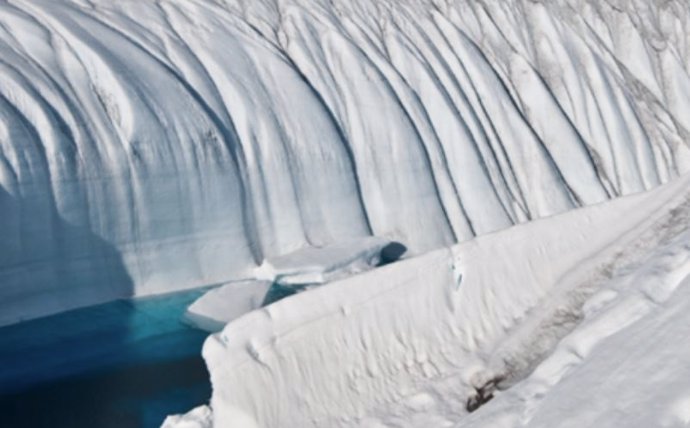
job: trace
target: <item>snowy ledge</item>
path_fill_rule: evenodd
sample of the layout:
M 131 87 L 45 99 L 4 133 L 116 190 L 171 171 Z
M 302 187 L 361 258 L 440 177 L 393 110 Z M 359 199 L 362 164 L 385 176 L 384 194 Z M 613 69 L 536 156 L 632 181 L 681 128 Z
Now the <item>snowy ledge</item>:
M 214 426 L 262 427 L 423 426 L 431 421 L 440 426 L 449 426 L 468 415 L 466 407 L 485 390 L 488 397 L 495 388 L 506 388 L 525 378 L 553 351 L 559 340 L 582 322 L 582 306 L 591 307 L 599 297 L 589 284 L 602 285 L 622 268 L 641 258 L 671 232 L 658 226 L 683 209 L 689 181 L 687 177 L 656 190 L 534 222 L 388 266 L 305 293 L 248 314 L 227 325 L 223 331 L 208 338 L 202 351 L 209 367 L 214 392 L 211 401 Z

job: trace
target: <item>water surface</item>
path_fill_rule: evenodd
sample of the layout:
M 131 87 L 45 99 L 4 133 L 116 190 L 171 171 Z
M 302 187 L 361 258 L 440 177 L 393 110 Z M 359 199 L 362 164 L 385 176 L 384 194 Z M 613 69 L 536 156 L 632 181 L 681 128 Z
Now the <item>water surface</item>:
M 72 311 L 0 329 L 0 412 L 3 416 L 2 427 L 51 427 L 88 428 L 111 427 L 158 427 L 167 414 L 184 412 L 195 406 L 206 403 L 211 395 L 208 373 L 199 352 L 207 334 L 183 323 L 180 318 L 188 305 L 204 292 L 195 291 L 131 300 L 121 300 L 97 306 Z

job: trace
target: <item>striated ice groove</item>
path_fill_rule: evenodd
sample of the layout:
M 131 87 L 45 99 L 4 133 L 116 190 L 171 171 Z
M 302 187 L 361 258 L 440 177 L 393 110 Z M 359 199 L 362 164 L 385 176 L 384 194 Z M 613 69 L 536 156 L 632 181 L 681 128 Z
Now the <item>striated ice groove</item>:
M 689 169 L 690 95 L 690 7 L 684 2 L 565 0 L 554 1 L 310 0 L 77 1 L 17 0 L 0 2 L 0 284 L 0 301 L 13 309 L 1 310 L 0 324 L 116 297 L 189 287 L 243 276 L 266 256 L 281 254 L 307 244 L 320 245 L 355 236 L 380 235 L 402 242 L 417 253 L 532 219 L 654 187 Z

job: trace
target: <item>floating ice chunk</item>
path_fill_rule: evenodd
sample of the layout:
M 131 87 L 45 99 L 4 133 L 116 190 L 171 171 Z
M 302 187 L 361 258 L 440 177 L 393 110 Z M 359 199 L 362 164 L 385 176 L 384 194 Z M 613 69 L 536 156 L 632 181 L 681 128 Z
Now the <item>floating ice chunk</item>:
M 213 419 L 212 412 L 209 406 L 204 405 L 197 407 L 185 414 L 168 416 L 164 421 L 161 428 L 211 428 L 213 424 Z
M 271 284 L 270 282 L 249 280 L 229 283 L 209 291 L 190 305 L 185 314 L 185 319 L 198 328 L 211 332 L 219 331 L 229 322 L 247 313 L 260 307 Z
M 404 251 L 404 246 L 382 238 L 372 237 L 354 239 L 322 247 L 312 247 L 304 248 L 288 254 L 265 260 L 255 271 L 256 279 L 274 282 L 283 285 L 296 285 L 321 284 L 365 271 L 381 263 L 399 257 Z M 392 257 L 387 253 L 395 253 Z

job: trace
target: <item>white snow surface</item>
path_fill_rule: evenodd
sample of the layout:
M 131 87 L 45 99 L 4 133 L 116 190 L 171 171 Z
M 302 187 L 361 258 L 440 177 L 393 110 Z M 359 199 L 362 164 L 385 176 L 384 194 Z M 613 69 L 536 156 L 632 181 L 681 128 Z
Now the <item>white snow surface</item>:
M 690 5 L 684 0 L 650 1 L 551 0 L 278 0 L 8 0 L 0 5 L 0 325 L 119 297 L 162 292 L 247 278 L 260 261 L 307 246 L 321 246 L 359 237 L 379 236 L 405 244 L 414 255 L 523 222 L 653 187 L 690 169 L 687 141 L 690 122 Z
M 161 428 L 211 428 L 212 424 L 212 412 L 208 406 L 200 406 L 183 415 L 176 415 L 167 417 Z
M 224 284 L 207 292 L 188 307 L 184 316 L 185 320 L 198 328 L 211 332 L 221 331 L 227 323 L 245 314 L 261 307 L 265 297 L 272 283 L 268 281 L 247 280 Z
M 403 261 L 291 297 L 236 319 L 207 340 L 202 351 L 211 373 L 213 427 L 402 427 L 578 427 L 587 426 L 676 427 L 690 424 L 688 408 L 690 397 L 690 342 L 686 341 L 690 309 L 690 175 L 654 190 L 525 224 Z M 471 414 L 464 407 L 480 388 L 494 388 L 496 397 Z
M 310 285 L 321 284 L 353 275 L 371 269 L 379 264 L 382 259 L 382 249 L 391 244 L 390 240 L 374 237 L 354 239 L 320 247 L 306 247 L 287 254 L 266 259 L 254 272 L 257 279 L 278 283 L 284 285 Z

